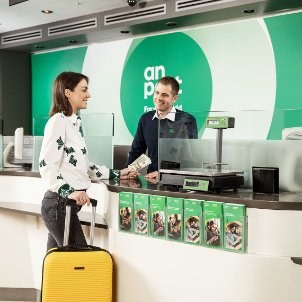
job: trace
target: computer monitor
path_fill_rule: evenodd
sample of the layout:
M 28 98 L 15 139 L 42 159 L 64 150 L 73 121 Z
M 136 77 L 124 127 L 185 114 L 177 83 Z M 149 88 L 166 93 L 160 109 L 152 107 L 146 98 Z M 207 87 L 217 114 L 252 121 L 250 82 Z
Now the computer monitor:
M 24 134 L 24 129 L 22 126 L 21 128 L 17 128 L 15 131 L 14 142 L 14 158 L 18 160 L 22 160 L 23 158 L 23 152 Z
M 282 131 L 282 140 L 301 140 L 302 138 L 302 127 L 292 127 L 290 128 L 284 128 Z

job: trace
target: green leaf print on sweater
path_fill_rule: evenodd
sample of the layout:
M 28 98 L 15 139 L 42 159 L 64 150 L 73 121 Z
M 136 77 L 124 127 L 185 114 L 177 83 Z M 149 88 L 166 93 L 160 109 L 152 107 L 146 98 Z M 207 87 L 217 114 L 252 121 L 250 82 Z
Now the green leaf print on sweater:
M 58 146 L 58 150 L 59 150 L 63 147 L 64 143 L 61 137 L 61 136 L 57 139 L 56 143 L 57 141 Z
M 65 146 L 64 150 L 66 153 L 68 155 L 75 152 L 75 149 L 74 151 L 73 147 L 68 148 L 66 147 Z
M 99 171 L 97 171 L 96 174 L 96 176 L 100 178 L 102 175 L 103 174 Z
M 80 125 L 79 130 L 80 133 L 82 137 L 84 137 L 84 133 L 83 130 L 82 125 Z
M 69 161 L 69 163 L 75 166 L 76 168 L 77 162 L 77 161 L 73 155 L 71 155 Z
M 41 168 L 47 165 L 46 164 L 46 163 L 44 159 L 40 161 L 39 165 Z
M 59 195 L 65 198 L 67 198 L 73 191 L 74 193 L 74 189 L 69 186 L 71 185 L 65 184 L 61 186 L 58 190 Z

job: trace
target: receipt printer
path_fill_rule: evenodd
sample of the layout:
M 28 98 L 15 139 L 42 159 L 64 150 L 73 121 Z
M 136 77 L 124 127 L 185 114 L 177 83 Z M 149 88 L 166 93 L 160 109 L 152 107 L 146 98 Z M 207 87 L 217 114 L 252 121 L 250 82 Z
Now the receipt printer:
M 253 183 L 253 192 L 256 193 L 261 193 L 278 194 L 279 192 L 279 168 L 273 167 L 252 167 Z

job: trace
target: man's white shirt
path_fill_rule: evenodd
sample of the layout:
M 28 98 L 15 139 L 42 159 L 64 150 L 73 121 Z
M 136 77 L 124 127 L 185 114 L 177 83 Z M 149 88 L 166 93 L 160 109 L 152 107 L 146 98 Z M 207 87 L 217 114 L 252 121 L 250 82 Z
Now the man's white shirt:
M 177 109 L 173 106 L 170 112 L 164 117 L 159 117 L 158 112 L 157 110 L 156 110 L 154 115 L 152 119 L 153 120 L 154 118 L 161 119 L 168 119 L 174 122 L 175 120 L 176 110 Z

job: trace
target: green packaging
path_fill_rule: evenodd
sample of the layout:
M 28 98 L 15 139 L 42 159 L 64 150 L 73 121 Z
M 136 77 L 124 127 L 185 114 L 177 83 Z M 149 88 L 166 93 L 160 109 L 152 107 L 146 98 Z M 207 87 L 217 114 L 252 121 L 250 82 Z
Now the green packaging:
M 182 241 L 183 237 L 183 231 L 182 233 L 183 223 L 183 198 L 181 198 L 167 197 L 167 209 L 166 211 L 167 215 L 166 234 L 166 238 L 170 240 L 178 241 Z
M 245 205 L 239 204 L 235 204 L 227 203 L 223 205 L 224 217 L 224 250 L 232 251 L 234 252 L 245 253 L 246 249 L 246 237 L 247 239 L 246 230 L 247 230 L 246 225 L 246 209 Z
M 144 235 L 148 235 L 148 222 L 149 196 L 148 194 L 134 193 L 133 199 L 134 207 L 134 216 L 135 220 L 134 227 L 134 232 L 138 234 Z
M 223 234 L 222 230 L 223 222 L 223 203 L 214 201 L 204 201 L 203 205 L 204 215 L 203 223 L 204 225 L 204 233 L 203 244 L 208 247 L 220 249 L 222 248 L 222 244 Z
M 131 192 L 120 192 L 119 195 L 119 227 L 120 231 L 131 232 L 132 232 L 133 226 L 133 193 Z
M 201 231 L 202 211 L 202 201 L 198 200 L 188 199 L 184 199 L 184 225 L 183 232 L 184 230 L 183 238 L 184 242 L 194 244 L 200 244 L 201 242 Z
M 166 214 L 166 198 L 167 197 L 163 196 L 150 195 L 150 207 L 149 209 L 150 213 L 149 217 L 150 219 L 149 223 L 150 227 L 149 234 L 151 237 L 164 238 L 165 238 Z

